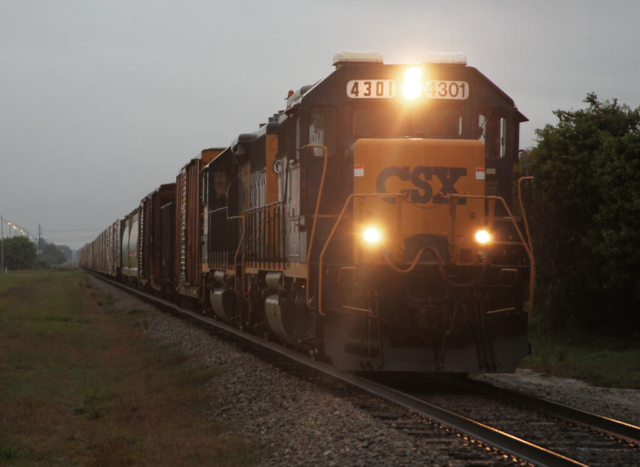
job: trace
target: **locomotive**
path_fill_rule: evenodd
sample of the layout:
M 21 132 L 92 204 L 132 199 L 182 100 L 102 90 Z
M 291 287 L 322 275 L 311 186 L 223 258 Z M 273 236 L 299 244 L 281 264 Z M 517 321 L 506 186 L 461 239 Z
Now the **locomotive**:
M 334 57 L 335 70 L 321 81 L 288 93 L 286 108 L 274 114 L 255 131 L 238 135 L 228 147 L 207 149 L 183 166 L 174 183 L 164 185 L 143 199 L 139 207 L 115 223 L 81 251 L 81 266 L 175 300 L 245 331 L 265 337 L 351 372 L 514 372 L 519 360 L 528 355 L 526 293 L 532 298 L 534 260 L 525 219 L 512 215 L 513 166 L 518 157 L 519 124 L 527 121 L 507 95 L 458 54 L 433 54 L 421 57 L 416 65 L 385 64 L 379 53 L 341 52 Z

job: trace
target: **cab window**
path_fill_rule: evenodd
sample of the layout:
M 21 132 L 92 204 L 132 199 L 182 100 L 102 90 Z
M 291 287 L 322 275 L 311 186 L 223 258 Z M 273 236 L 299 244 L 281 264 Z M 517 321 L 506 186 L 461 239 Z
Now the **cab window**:
M 309 118 L 309 144 L 316 145 L 323 145 L 327 147 L 328 157 L 331 157 L 336 154 L 337 146 L 337 111 L 334 107 L 322 106 L 315 106 L 310 109 Z M 320 157 L 324 156 L 322 148 L 313 148 L 313 152 L 314 156 Z
M 462 136 L 462 114 L 460 110 L 456 109 L 431 109 L 427 110 L 423 109 L 415 112 L 413 120 L 413 136 L 425 138 L 440 138 L 447 139 L 458 138 Z
M 454 108 L 442 108 L 418 109 L 411 111 L 402 111 L 395 109 L 386 109 L 360 108 L 354 110 L 352 114 L 352 134 L 357 137 L 389 138 L 394 137 L 439 138 L 445 139 L 458 138 L 462 137 L 463 120 L 461 110 Z
M 384 138 L 387 137 L 395 137 L 405 132 L 404 128 L 404 116 L 398 111 L 394 109 L 355 109 L 352 115 L 352 132 L 354 136 L 367 138 L 372 137 Z
M 503 109 L 495 108 L 489 108 L 485 109 L 481 109 L 478 114 L 477 123 L 477 138 L 485 144 L 486 157 L 490 159 L 504 158 L 506 156 L 507 138 L 507 122 L 506 113 Z

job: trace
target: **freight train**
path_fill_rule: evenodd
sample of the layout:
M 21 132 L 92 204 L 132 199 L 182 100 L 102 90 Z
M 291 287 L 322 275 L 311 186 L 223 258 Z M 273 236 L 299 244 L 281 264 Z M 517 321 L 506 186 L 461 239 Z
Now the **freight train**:
M 334 71 L 316 83 L 288 93 L 285 107 L 252 132 L 238 135 L 229 146 L 204 150 L 177 172 L 176 182 L 160 186 L 127 215 L 112 224 L 79 254 L 82 267 L 162 296 L 244 330 L 278 342 L 349 372 L 512 372 L 528 352 L 526 295 L 532 297 L 534 260 L 525 219 L 512 215 L 513 167 L 518 157 L 519 124 L 527 121 L 507 95 L 457 53 L 422 56 L 415 65 L 384 64 L 380 53 L 341 52 L 334 57 Z

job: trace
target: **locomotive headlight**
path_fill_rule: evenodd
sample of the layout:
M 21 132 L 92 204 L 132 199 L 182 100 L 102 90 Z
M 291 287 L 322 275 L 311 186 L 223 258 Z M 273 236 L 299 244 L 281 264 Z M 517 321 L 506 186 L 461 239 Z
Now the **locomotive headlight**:
M 422 91 L 422 87 L 421 83 L 417 82 L 404 82 L 402 89 L 403 94 L 406 98 L 411 100 L 415 99 L 421 95 Z
M 422 87 L 421 78 L 422 72 L 420 68 L 409 68 L 405 73 L 404 77 L 405 81 L 402 87 L 402 91 L 404 96 L 408 99 L 412 100 L 418 98 L 422 93 Z
M 363 236 L 366 241 L 370 243 L 377 243 L 380 239 L 381 237 L 379 231 L 373 228 L 369 228 L 364 231 Z
M 475 239 L 478 243 L 482 244 L 486 244 L 487 243 L 491 240 L 491 236 L 489 232 L 486 230 L 478 230 L 475 234 Z

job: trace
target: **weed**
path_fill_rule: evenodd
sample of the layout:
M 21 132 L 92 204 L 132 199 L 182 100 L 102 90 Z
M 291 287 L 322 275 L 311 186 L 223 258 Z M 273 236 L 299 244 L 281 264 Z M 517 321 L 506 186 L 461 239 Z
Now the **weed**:
M 210 380 L 215 376 L 220 373 L 220 370 L 211 368 L 201 364 L 197 364 L 195 365 L 190 365 L 183 369 L 179 383 L 181 387 L 185 388 L 201 386 Z
M 18 451 L 14 446 L 8 445 L 0 445 L 0 461 L 8 461 L 15 460 L 18 456 Z
M 108 292 L 104 298 L 105 303 L 110 306 L 111 304 L 112 306 L 115 302 L 115 300 L 111 292 Z
M 145 311 L 141 309 L 133 308 L 134 309 L 130 309 L 125 313 L 129 315 L 133 315 L 146 314 L 146 311 Z
M 72 410 L 72 414 L 75 415 L 82 415 L 86 413 L 86 408 L 84 407 L 74 407 Z
M 93 408 L 88 412 L 88 416 L 89 420 L 96 420 L 101 418 L 103 414 L 101 413 L 103 412 L 96 408 Z

